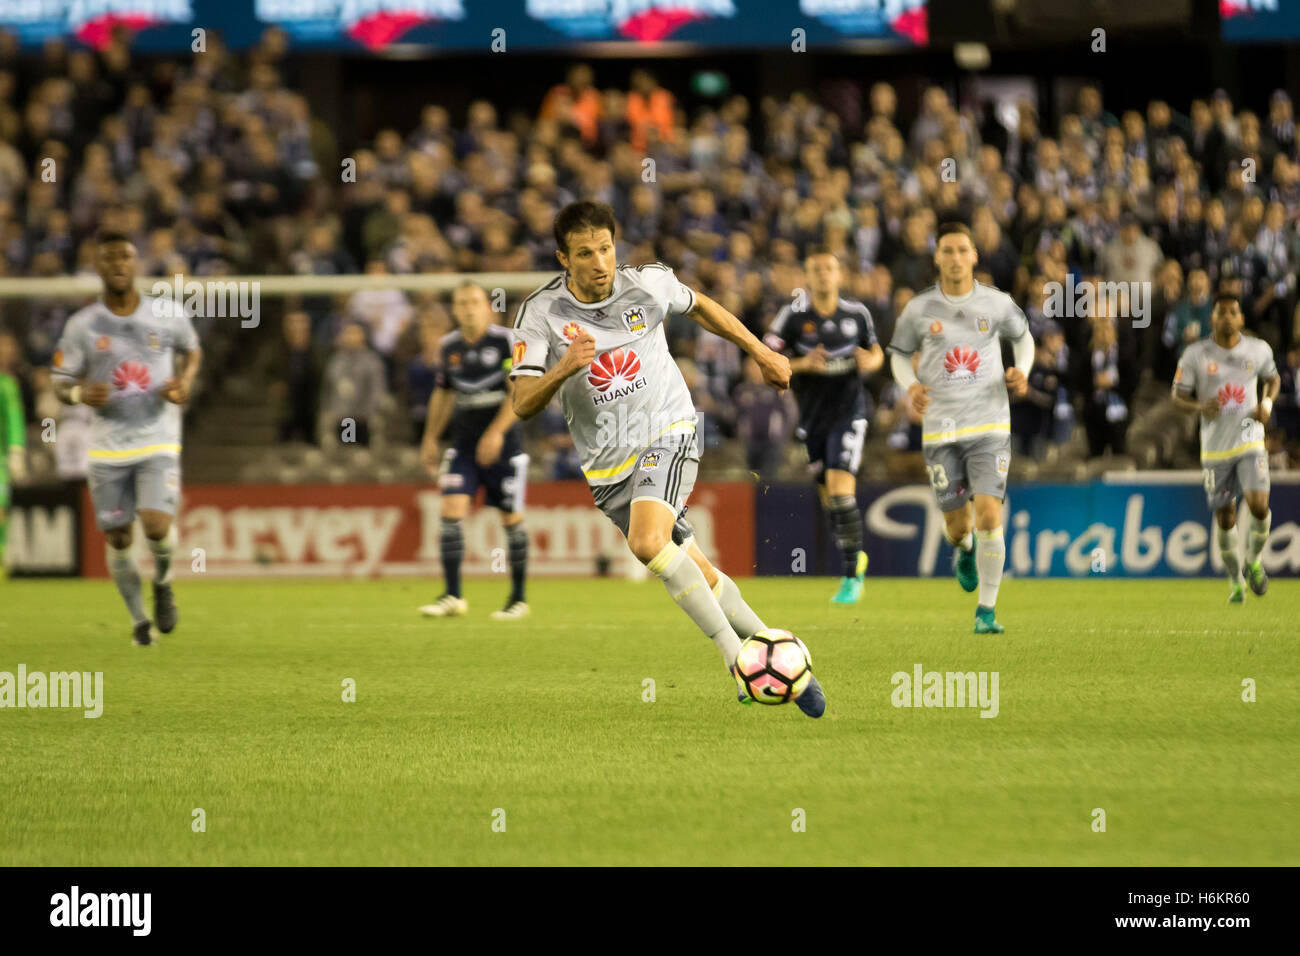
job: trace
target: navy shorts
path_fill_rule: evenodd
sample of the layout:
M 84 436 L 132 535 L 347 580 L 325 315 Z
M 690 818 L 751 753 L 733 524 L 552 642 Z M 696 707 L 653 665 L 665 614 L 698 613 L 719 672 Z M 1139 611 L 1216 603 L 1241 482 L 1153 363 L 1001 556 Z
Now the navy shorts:
M 804 443 L 807 454 L 809 472 L 819 484 L 824 484 L 826 469 L 837 469 L 856 475 L 860 467 L 869 420 L 864 412 L 857 412 L 834 421 L 828 427 L 820 426 L 809 429 L 801 426 L 798 433 Z
M 529 455 L 515 447 L 513 455 L 507 446 L 493 465 L 483 467 L 476 464 L 474 448 L 451 447 L 445 451 L 439 472 L 438 483 L 440 492 L 445 495 L 464 494 L 473 499 L 480 487 L 486 489 L 486 504 L 509 514 L 523 511 Z

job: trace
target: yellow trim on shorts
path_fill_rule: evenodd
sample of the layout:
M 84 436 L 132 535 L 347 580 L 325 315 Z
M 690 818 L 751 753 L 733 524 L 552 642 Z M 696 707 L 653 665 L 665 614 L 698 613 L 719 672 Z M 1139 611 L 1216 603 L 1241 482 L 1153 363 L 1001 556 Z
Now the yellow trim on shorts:
M 1255 440 L 1226 451 L 1214 452 L 1202 452 L 1201 457 L 1202 462 L 1219 461 L 1235 457 L 1253 449 L 1263 450 L 1265 446 L 1264 440 Z
M 157 444 L 134 449 L 115 450 L 101 449 L 93 449 L 89 451 L 89 458 L 99 460 L 114 460 L 171 452 L 181 454 L 181 444 Z
M 1009 433 L 1010 429 L 1009 423 L 996 423 L 985 425 L 965 427 L 948 432 L 928 433 L 923 433 L 922 442 L 938 442 L 966 435 L 996 431 Z
M 583 472 L 586 479 L 590 480 L 614 477 L 630 469 L 645 449 L 644 448 L 629 456 L 621 465 L 603 469 L 596 469 Z M 671 424 L 652 437 L 651 442 L 665 434 L 671 431 L 682 430 L 679 426 L 686 426 L 687 429 L 694 430 L 695 426 L 691 421 L 683 420 Z

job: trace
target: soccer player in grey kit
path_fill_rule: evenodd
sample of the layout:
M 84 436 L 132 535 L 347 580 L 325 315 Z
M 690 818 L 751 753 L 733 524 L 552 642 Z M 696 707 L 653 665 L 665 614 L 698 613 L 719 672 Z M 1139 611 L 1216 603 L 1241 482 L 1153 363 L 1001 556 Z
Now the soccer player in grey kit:
M 731 671 L 742 641 L 765 627 L 742 597 L 734 581 L 713 566 L 694 540 L 693 530 L 684 517 L 699 465 L 695 433 L 696 413 L 687 388 L 667 346 L 663 324 L 669 314 L 684 314 L 708 331 L 732 341 L 756 361 L 767 384 L 782 391 L 790 385 L 790 361 L 758 340 L 728 310 L 679 282 L 671 269 L 657 262 L 631 268 L 616 263 L 614 214 L 608 205 L 581 201 L 562 208 L 554 223 L 558 259 L 565 272 L 525 298 L 516 315 L 511 373 L 514 409 L 521 419 L 542 412 L 557 392 L 595 502 L 624 535 L 633 554 L 663 581 L 670 595 L 718 648 Z M 816 677 L 795 702 L 807 716 L 821 717 L 827 702 Z
M 1007 294 L 973 280 L 977 255 L 968 226 L 947 222 L 938 228 L 934 259 L 940 275 L 939 282 L 915 296 L 900 314 L 889 349 L 894 379 L 906 390 L 913 410 L 922 415 L 922 443 L 927 472 L 944 518 L 947 538 L 954 547 L 954 572 L 964 591 L 979 590 L 974 633 L 1001 633 L 1005 630 L 995 617 L 995 606 L 1006 556 L 1001 514 L 1010 462 L 1009 394 L 1024 396 L 1035 350 L 1025 315 Z M 1011 339 L 1015 360 L 1013 369 L 1003 369 L 1000 342 Z M 918 368 L 913 371 L 912 356 L 919 352 Z
M 188 399 L 203 357 L 196 333 L 181 304 L 168 299 L 141 296 L 134 287 L 137 259 L 135 247 L 124 234 L 102 232 L 97 238 L 94 266 L 104 285 L 101 300 L 75 313 L 66 323 L 55 354 L 52 375 L 56 395 L 67 405 L 85 404 L 94 410 L 90 448 L 89 487 L 98 525 L 107 537 L 107 566 L 133 620 L 133 643 L 144 646 L 154 642 L 153 623 L 164 634 L 174 629 L 179 618 L 170 583 L 175 538 L 172 526 L 180 495 L 181 407 Z M 154 623 L 145 615 L 140 575 L 131 557 L 132 529 L 137 513 L 157 567 L 153 583 Z

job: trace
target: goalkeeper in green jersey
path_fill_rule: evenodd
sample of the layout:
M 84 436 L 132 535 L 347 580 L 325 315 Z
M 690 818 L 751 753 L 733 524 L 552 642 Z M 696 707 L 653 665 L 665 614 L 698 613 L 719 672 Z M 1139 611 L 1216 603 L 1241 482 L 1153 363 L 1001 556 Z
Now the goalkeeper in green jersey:
M 0 456 L 0 576 L 7 566 L 5 560 L 5 549 L 10 491 L 10 481 L 22 481 L 25 477 L 25 417 L 19 384 L 9 370 L 17 357 L 17 344 L 11 335 L 0 333 L 0 450 L 4 452 Z

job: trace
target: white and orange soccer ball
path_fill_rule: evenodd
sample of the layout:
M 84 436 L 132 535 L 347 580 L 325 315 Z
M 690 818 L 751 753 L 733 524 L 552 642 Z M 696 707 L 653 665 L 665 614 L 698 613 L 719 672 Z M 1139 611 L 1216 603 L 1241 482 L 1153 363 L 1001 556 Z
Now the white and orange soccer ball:
M 807 646 L 789 631 L 768 627 L 744 641 L 737 656 L 735 674 L 740 690 L 759 703 L 774 705 L 788 703 L 801 695 L 812 679 L 811 656 Z

